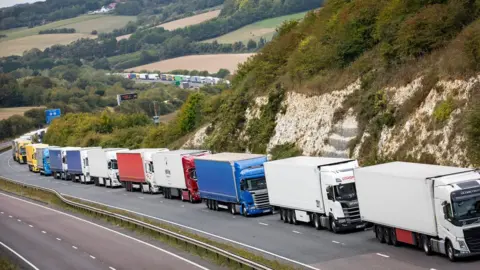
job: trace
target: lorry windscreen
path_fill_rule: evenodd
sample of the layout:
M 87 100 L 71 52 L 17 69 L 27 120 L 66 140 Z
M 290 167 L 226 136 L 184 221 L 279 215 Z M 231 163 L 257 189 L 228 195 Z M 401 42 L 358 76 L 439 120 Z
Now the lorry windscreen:
M 461 200 L 454 200 L 453 203 L 453 212 L 455 220 L 460 221 L 469 219 L 478 218 L 480 217 L 480 194 L 476 194 L 475 196 L 468 196 L 468 198 Z
M 116 159 L 112 159 L 110 163 L 111 164 L 110 169 L 116 169 L 114 170 L 118 169 L 117 159 L 116 161 Z
M 24 147 L 20 147 L 20 153 L 21 155 L 25 155 L 26 153 L 26 149 Z
M 337 186 L 334 187 L 335 197 L 337 200 L 341 201 L 345 201 L 356 200 L 357 198 L 355 183 L 349 183 L 347 184 L 341 184 Z
M 258 178 L 246 179 L 247 186 L 247 190 L 249 191 L 265 189 L 267 188 L 266 181 L 264 177 L 260 177 L 262 178 Z

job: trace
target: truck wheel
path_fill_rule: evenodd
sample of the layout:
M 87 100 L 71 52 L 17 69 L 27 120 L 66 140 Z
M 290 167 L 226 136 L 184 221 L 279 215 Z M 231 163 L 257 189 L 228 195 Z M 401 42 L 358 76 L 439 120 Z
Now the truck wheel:
M 382 227 L 383 226 L 377 225 L 375 226 L 376 236 L 380 243 L 385 243 L 384 233 L 383 233 L 384 231 Z
M 336 224 L 335 223 L 333 218 L 330 218 L 330 227 L 332 232 L 334 233 L 338 233 L 338 229 Z
M 320 230 L 321 228 L 320 218 L 318 214 L 314 214 L 313 217 L 314 225 L 316 230 Z
M 230 211 L 232 215 L 236 215 L 236 205 L 235 204 L 231 204 L 230 207 Z
M 396 230 L 395 228 L 391 228 L 390 233 L 390 239 L 393 246 L 399 246 L 399 242 L 397 241 Z
M 391 245 L 392 244 L 391 240 L 391 236 L 390 229 L 386 227 L 384 229 L 384 234 L 385 242 L 389 245 Z
M 281 207 L 279 210 L 279 212 L 280 220 L 284 220 L 284 211 Z
M 292 219 L 290 220 L 292 220 L 292 224 L 297 225 L 298 223 L 296 217 L 296 215 L 295 210 L 291 210 Z
M 193 197 L 191 193 L 189 191 L 189 201 L 190 203 L 194 203 Z
M 245 206 L 242 205 L 242 213 L 244 217 L 248 217 L 247 210 L 246 212 Z
M 429 237 L 425 235 L 422 235 L 422 243 L 423 249 L 426 255 L 428 256 L 432 255 L 432 249 Z
M 288 213 L 287 211 L 289 218 L 289 222 L 290 224 L 294 224 L 293 217 L 294 219 L 294 210 L 288 210 Z
M 448 240 L 447 239 L 445 246 L 446 244 L 446 252 L 448 257 L 450 261 L 455 262 L 456 260 L 456 258 L 454 250 L 452 245 L 450 241 Z
M 283 214 L 283 219 L 284 223 L 289 223 L 289 213 L 288 209 L 281 209 L 281 210 Z
M 214 209 L 215 211 L 219 211 L 218 202 L 219 201 L 214 201 Z

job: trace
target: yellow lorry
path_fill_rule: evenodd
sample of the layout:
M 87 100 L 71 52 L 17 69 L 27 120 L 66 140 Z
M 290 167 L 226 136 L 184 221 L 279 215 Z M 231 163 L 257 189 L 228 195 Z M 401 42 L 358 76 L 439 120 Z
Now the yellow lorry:
M 39 172 L 37 156 L 37 152 L 36 154 L 37 149 L 41 149 L 43 151 L 44 148 L 49 146 L 45 144 L 30 144 L 25 147 L 26 151 L 27 163 L 30 171 L 35 172 Z
M 21 164 L 26 164 L 27 162 L 26 152 L 26 148 L 25 147 L 30 144 L 31 144 L 31 141 L 29 140 L 19 140 L 17 141 L 16 154 L 16 160 Z

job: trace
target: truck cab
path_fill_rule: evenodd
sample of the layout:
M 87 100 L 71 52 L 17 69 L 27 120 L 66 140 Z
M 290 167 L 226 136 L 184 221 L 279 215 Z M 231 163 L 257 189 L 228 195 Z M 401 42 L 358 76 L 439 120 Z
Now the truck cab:
M 239 185 L 241 204 L 240 213 L 246 215 L 252 215 L 266 213 L 271 212 L 271 207 L 269 201 L 268 193 L 264 170 L 263 166 L 255 166 L 251 167 L 243 168 L 240 173 L 240 185 Z
M 105 152 L 107 160 L 107 171 L 108 177 L 105 181 L 104 185 L 111 187 L 117 187 L 122 186 L 122 185 L 119 179 L 117 157 L 115 152 L 129 150 L 127 149 L 119 149 L 121 150 L 117 150 L 107 151 Z
M 145 183 L 142 183 L 141 191 L 144 193 L 159 193 L 161 189 L 160 186 L 156 185 L 155 178 L 153 160 L 153 155 L 156 153 L 169 151 L 168 149 L 164 148 L 159 148 L 157 149 L 138 149 L 144 151 L 143 154 L 143 162 L 145 170 Z
M 472 171 L 431 178 L 433 182 L 434 204 L 438 234 L 438 238 L 431 238 L 431 247 L 433 251 L 447 255 L 451 261 L 457 259 L 455 258 L 480 254 L 480 171 L 476 170 Z
M 44 167 L 40 168 L 40 174 L 43 175 L 48 176 L 52 175 L 52 172 L 50 168 L 50 161 L 49 148 L 47 147 L 43 149 L 43 153 L 42 160 L 38 160 L 38 162 L 42 162 Z
M 30 140 L 19 140 L 17 146 L 17 154 L 16 152 L 17 161 L 21 164 L 25 164 L 27 163 L 27 159 L 26 146 L 32 143 L 31 142 Z

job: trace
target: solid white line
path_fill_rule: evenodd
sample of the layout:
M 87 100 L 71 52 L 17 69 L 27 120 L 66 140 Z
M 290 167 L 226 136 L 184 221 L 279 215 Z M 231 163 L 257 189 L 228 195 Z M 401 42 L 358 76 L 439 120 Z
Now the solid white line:
M 90 255 L 90 256 L 92 259 L 96 259 L 94 256 Z
M 194 262 L 166 250 L 160 248 L 156 246 L 132 237 L 116 231 L 102 226 L 86 220 L 80 218 L 60 211 L 53 209 L 31 202 L 18 198 L 5 194 L 0 192 L 0 195 L 4 196 L 24 202 L 38 207 L 43 208 L 56 213 L 67 216 L 74 219 L 84 222 L 91 225 L 105 230 L 124 237 L 128 239 L 132 240 L 150 247 L 174 257 L 185 262 L 204 270 L 209 270 L 209 269 Z
M 46 232 L 44 231 L 41 232 L 44 234 L 46 234 Z
M 111 267 L 108 268 L 111 270 L 117 270 L 115 268 Z
M 30 262 L 18 253 L 11 248 L 6 245 L 0 241 L 0 245 L 1 245 L 5 248 L 7 249 L 21 259 L 35 270 L 39 270 L 35 265 Z
M 270 225 L 265 223 L 259 222 L 259 224 L 264 226 L 268 226 Z
M 333 243 L 340 244 L 340 242 L 336 241 L 332 241 Z
M 379 253 L 375 253 L 379 256 L 383 256 L 381 257 L 389 258 L 390 256 L 383 254 Z
M 73 249 L 79 249 L 75 246 L 72 246 Z
M 56 238 L 56 240 L 61 241 L 61 239 L 60 238 Z
M 90 202 L 105 206 L 116 209 L 132 213 L 167 223 L 174 225 L 194 231 L 229 242 L 235 244 L 273 256 L 289 262 L 297 264 L 309 269 L 316 270 L 320 270 L 320 269 L 304 263 L 282 256 L 269 251 L 263 250 L 263 249 L 252 246 L 230 239 L 211 233 L 204 231 L 178 223 L 167 220 L 149 215 L 142 213 L 106 204 L 95 201 L 77 197 L 66 194 L 61 194 L 73 198 L 74 198 L 88 202 Z M 207 210 L 201 210 L 205 212 L 210 212 Z M 162 203 L 164 201 L 159 201 Z M 235 216 L 232 217 L 235 218 Z
M 293 232 L 297 234 L 302 234 L 302 233 L 294 230 Z

